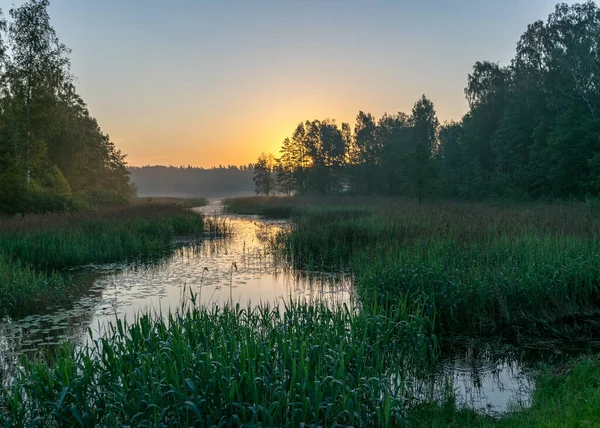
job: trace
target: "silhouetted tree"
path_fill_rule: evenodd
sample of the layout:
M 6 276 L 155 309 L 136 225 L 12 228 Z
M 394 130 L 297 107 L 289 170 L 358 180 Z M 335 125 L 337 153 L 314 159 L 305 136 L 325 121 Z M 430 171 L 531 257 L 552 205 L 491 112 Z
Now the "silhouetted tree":
M 439 124 L 434 107 L 433 103 L 423 95 L 421 99 L 416 102 L 412 110 L 411 122 L 412 128 L 412 132 L 415 143 L 415 148 L 408 154 L 406 168 L 408 181 L 415 196 L 420 203 L 426 195 L 431 192 L 436 176 L 436 166 L 433 159 L 433 155 L 437 149 L 437 135 Z
M 254 176 L 255 192 L 257 195 L 262 194 L 268 196 L 275 191 L 275 179 L 274 175 L 276 164 L 275 158 L 270 154 L 262 153 L 254 165 Z
M 381 141 L 377 138 L 377 127 L 375 119 L 371 114 L 366 114 L 360 110 L 357 116 L 354 130 L 353 159 L 350 161 L 353 166 L 352 177 L 352 184 L 354 192 L 361 194 L 373 194 L 377 192 L 379 181 L 379 170 L 380 158 L 382 147 Z
M 382 184 L 380 191 L 385 194 L 392 195 L 405 195 L 409 193 L 408 184 L 406 177 L 407 169 L 407 157 L 415 148 L 415 140 L 413 136 L 410 116 L 403 113 L 398 113 L 394 115 L 384 114 L 380 119 L 377 126 L 377 137 L 381 144 L 381 176 Z
M 289 138 L 286 138 L 283 143 L 281 150 L 280 149 L 281 157 L 277 160 L 276 173 L 276 183 L 278 191 L 286 195 L 291 195 L 294 190 L 296 190 L 296 181 L 294 175 L 295 170 L 297 166 L 293 153 L 292 142 Z
M 600 10 L 592 0 L 581 4 L 558 4 L 546 21 L 538 21 L 530 25 L 517 44 L 516 54 L 510 65 L 504 67 L 489 61 L 477 61 L 467 79 L 465 94 L 470 109 L 460 121 L 439 125 L 432 102 L 424 96 L 418 100 L 410 114 L 384 114 L 378 121 L 370 113 L 358 112 L 353 132 L 347 124 L 337 127 L 333 120 L 307 121 L 299 125 L 282 149 L 281 180 L 287 183 L 294 177 L 294 190 L 298 193 L 332 194 L 347 190 L 355 194 L 415 195 L 420 201 L 429 194 L 478 199 L 489 197 L 534 198 L 546 196 L 559 198 L 598 196 L 600 191 Z

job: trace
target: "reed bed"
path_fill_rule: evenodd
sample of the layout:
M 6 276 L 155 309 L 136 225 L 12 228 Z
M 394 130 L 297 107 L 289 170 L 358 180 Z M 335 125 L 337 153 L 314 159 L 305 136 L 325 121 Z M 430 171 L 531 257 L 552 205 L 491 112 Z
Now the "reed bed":
M 175 314 L 146 313 L 130 323 L 117 320 L 103 337 L 90 340 L 85 347 L 67 346 L 48 361 L 24 360 L 22 369 L 9 388 L 0 392 L 0 418 L 8 426 L 299 426 L 306 425 L 331 426 L 546 426 L 558 418 L 575 422 L 592 421 L 598 410 L 597 388 L 600 370 L 597 358 L 586 359 L 559 373 L 542 372 L 531 410 L 517 409 L 504 418 L 494 419 L 457 408 L 450 392 L 446 403 L 415 404 L 410 388 L 417 372 L 435 359 L 447 339 L 479 336 L 530 341 L 534 337 L 579 340 L 597 339 L 600 328 L 600 215 L 588 207 L 579 204 L 511 206 L 476 204 L 417 204 L 396 200 L 304 200 L 295 198 L 255 199 L 227 204 L 229 211 L 293 217 L 291 229 L 272 238 L 271 248 L 298 268 L 312 270 L 349 269 L 354 274 L 360 303 L 356 306 L 289 302 L 284 307 L 263 305 L 256 307 L 196 307 L 194 294 Z M 261 212 L 260 204 L 271 205 Z
M 25 361 L 23 369 L 10 390 L 4 392 L 2 413 L 6 426 L 123 426 L 298 426 L 315 424 L 322 426 L 389 426 L 402 424 L 406 398 L 401 383 L 402 368 L 415 359 L 426 360 L 435 352 L 428 320 L 417 312 L 381 310 L 375 306 L 366 312 L 346 306 L 329 307 L 323 303 L 296 303 L 290 301 L 283 309 L 277 306 L 205 308 L 185 306 L 165 319 L 157 314 L 145 314 L 129 324 L 120 320 L 110 326 L 108 334 L 81 349 L 67 348 L 50 363 Z
M 494 232 L 498 234 L 513 234 L 524 230 L 547 231 L 557 234 L 572 234 L 579 235 L 600 232 L 600 210 L 589 204 L 572 202 L 515 204 L 494 202 L 470 202 L 442 201 L 419 204 L 412 200 L 399 198 L 361 197 L 340 196 L 336 197 L 273 197 L 257 196 L 252 197 L 225 199 L 223 203 L 226 212 L 237 214 L 272 215 L 282 218 L 300 217 L 307 211 L 311 213 L 335 208 L 337 212 L 359 210 L 369 210 L 377 214 L 377 218 L 409 230 L 410 236 L 436 236 L 451 232 L 459 239 L 472 239 Z
M 451 242 L 422 243 L 396 248 L 394 252 L 385 251 L 378 257 L 360 255 L 353 263 L 360 295 L 365 301 L 374 298 L 381 302 L 392 302 L 406 296 L 428 302 L 436 315 L 435 323 L 437 332 L 446 336 L 456 334 L 481 336 L 498 335 L 510 340 L 527 341 L 537 338 L 549 338 L 584 341 L 597 338 L 600 331 L 600 241 L 566 237 L 551 237 L 524 236 L 513 239 L 498 239 L 488 243 L 464 246 Z
M 227 233 L 227 225 L 223 222 L 207 218 L 178 206 L 162 205 L 147 205 L 76 214 L 60 214 L 45 216 L 29 216 L 11 219 L 0 225 L 0 253 L 11 258 L 32 264 L 39 269 L 59 269 L 93 262 L 98 263 L 124 259 L 130 257 L 137 258 L 144 257 L 165 250 L 174 236 L 188 235 L 195 236 L 203 236 L 206 232 L 215 235 L 223 235 Z
M 285 218 L 296 217 L 308 210 L 313 211 L 316 209 L 325 209 L 328 207 L 340 207 L 356 208 L 370 206 L 377 203 L 382 203 L 386 199 L 371 197 L 318 197 L 312 196 L 308 197 L 268 196 L 257 196 L 253 197 L 232 198 L 223 200 L 224 211 L 228 213 L 246 215 L 258 215 L 267 218 Z
M 426 301 L 435 315 L 435 331 L 446 336 L 459 334 L 482 335 L 496 334 L 512 340 L 521 340 L 521 336 L 550 336 L 564 339 L 583 340 L 598 336 L 600 329 L 600 217 L 597 212 L 582 204 L 511 206 L 496 206 L 481 204 L 421 204 L 383 201 L 378 204 L 355 207 L 339 205 L 305 207 L 293 220 L 291 232 L 283 232 L 271 240 L 271 248 L 298 268 L 310 270 L 350 270 L 355 276 L 358 293 L 365 302 L 375 299 L 381 304 L 390 305 L 407 297 L 418 302 Z
M 4 219 L 0 223 L 0 314 L 27 313 L 30 309 L 43 307 L 68 299 L 73 286 L 63 269 L 93 263 L 133 260 L 155 256 L 170 251 L 170 242 L 176 236 L 202 237 L 207 235 L 222 236 L 229 233 L 229 226 L 222 220 L 207 218 L 179 206 L 159 204 L 114 208 L 83 213 L 38 215 Z
M 556 238 L 569 237 L 591 240 L 600 238 L 600 213 L 581 206 L 534 206 L 527 208 L 486 206 L 481 204 L 417 205 L 383 203 L 379 205 L 351 206 L 341 206 L 335 205 L 306 207 L 294 220 L 293 234 L 280 236 L 281 241 L 274 244 L 284 244 L 281 248 L 293 257 L 297 266 L 318 263 L 317 269 L 337 269 L 342 264 L 348 264 L 355 254 L 362 252 L 366 247 L 370 250 L 376 247 L 393 249 L 399 246 L 411 246 L 419 243 L 432 244 L 439 242 L 451 242 L 461 245 L 479 244 L 484 246 L 499 240 L 512 240 L 523 236 Z
M 48 274 L 37 270 L 29 266 L 8 261 L 5 257 L 0 256 L 0 318 L 4 315 L 18 316 L 33 311 L 38 311 L 50 303 L 59 303 L 69 300 L 70 294 L 73 288 L 68 278 L 55 272 Z

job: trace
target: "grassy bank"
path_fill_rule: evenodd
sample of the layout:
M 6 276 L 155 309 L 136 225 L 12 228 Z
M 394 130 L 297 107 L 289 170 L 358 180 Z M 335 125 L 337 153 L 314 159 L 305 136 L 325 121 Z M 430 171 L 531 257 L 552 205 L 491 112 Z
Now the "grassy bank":
M 294 210 L 298 209 L 298 201 L 290 197 L 265 197 L 255 196 L 257 197 L 233 198 L 223 200 L 223 205 L 225 213 L 231 213 L 243 215 L 258 215 L 270 218 L 288 218 L 293 214 Z
M 517 205 L 442 203 L 417 204 L 405 201 L 373 200 L 360 204 L 350 204 L 342 200 L 312 203 L 291 198 L 283 203 L 287 216 L 294 218 L 291 233 L 282 233 L 271 242 L 274 251 L 286 258 L 298 268 L 310 270 L 349 270 L 354 273 L 360 298 L 369 307 L 375 303 L 381 307 L 410 309 L 413 304 L 424 309 L 425 318 L 430 319 L 441 345 L 460 337 L 492 337 L 534 347 L 537 340 L 557 343 L 597 341 L 600 330 L 600 212 L 587 204 L 539 204 Z M 600 364 L 596 357 L 590 356 L 576 361 L 566 369 L 548 368 L 538 377 L 531 409 L 518 409 L 499 419 L 479 415 L 469 409 L 458 409 L 451 393 L 443 403 L 426 403 L 407 411 L 405 421 L 409 426 L 422 427 L 446 426 L 463 427 L 597 426 L 600 416 Z M 232 212 L 241 207 L 247 212 L 263 215 L 261 204 L 268 205 L 268 213 L 278 213 L 277 199 L 253 199 L 229 205 Z
M 405 296 L 427 301 L 436 315 L 436 331 L 449 335 L 464 334 L 480 336 L 497 335 L 512 341 L 526 341 L 536 338 L 549 337 L 568 340 L 585 340 L 599 337 L 600 328 L 600 244 L 582 239 L 526 236 L 511 240 L 502 239 L 483 245 L 464 246 L 451 242 L 397 248 L 395 253 L 373 260 L 371 256 L 362 255 L 352 264 L 357 274 L 359 291 L 365 300 L 376 298 L 381 302 L 391 303 Z
M 260 204 L 270 205 L 261 215 L 280 213 L 293 217 L 291 232 L 278 235 L 270 242 L 274 251 L 302 269 L 349 270 L 355 275 L 360 309 L 341 306 L 332 309 L 322 304 L 289 303 L 285 311 L 267 306 L 246 309 L 184 306 L 165 320 L 148 314 L 127 325 L 119 321 L 106 336 L 81 349 L 67 348 L 46 362 L 27 361 L 11 388 L 2 392 L 0 413 L 10 427 L 26 425 L 246 426 L 317 425 L 463 427 L 594 426 L 600 416 L 600 361 L 590 354 L 567 365 L 545 369 L 537 379 L 531 409 L 515 409 L 500 419 L 458 408 L 450 388 L 444 403 L 422 403 L 410 394 L 416 369 L 433 360 L 443 346 L 456 338 L 491 337 L 529 344 L 536 339 L 559 341 L 597 339 L 600 328 L 600 215 L 585 204 L 500 206 L 485 204 L 417 204 L 394 200 L 306 200 L 291 198 L 252 199 L 226 203 L 230 212 L 241 206 L 246 213 L 260 214 Z M 52 230 L 72 230 L 58 225 Z
M 276 307 L 189 309 L 170 315 L 167 322 L 154 316 L 145 315 L 131 325 L 118 322 L 107 337 L 96 341 L 82 351 L 67 349 L 49 364 L 26 362 L 23 371 L 10 391 L 5 391 L 3 412 L 8 426 L 49 426 L 53 424 L 80 426 L 119 426 L 123 425 L 150 426 L 275 426 L 309 424 L 325 425 L 384 426 L 398 425 L 403 418 L 402 368 L 413 359 L 426 360 L 435 346 L 427 332 L 429 323 L 418 313 L 399 310 L 382 312 L 375 307 L 368 311 L 359 311 L 343 306 L 331 309 L 323 304 L 289 303 L 283 312 Z M 400 375 L 393 383 L 392 374 Z
M 165 250 L 173 236 L 189 235 L 200 236 L 205 233 L 220 234 L 224 232 L 225 224 L 211 219 L 207 219 L 180 206 L 159 204 L 150 204 L 70 214 L 35 215 L 6 220 L 0 224 L 0 252 L 11 257 L 43 269 L 71 267 L 93 262 L 98 263 L 133 258 L 140 258 Z
M 29 265 L 18 262 L 10 261 L 4 256 L 0 256 L 0 318 L 5 315 L 17 316 L 41 309 L 52 303 L 58 303 L 70 300 L 70 294 L 75 291 L 67 276 L 55 272 L 47 273 L 36 269 Z
M 3 312 L 26 312 L 42 303 L 46 305 L 50 302 L 68 298 L 71 286 L 68 276 L 56 272 L 61 269 L 88 264 L 143 258 L 169 251 L 171 238 L 182 235 L 201 236 L 206 233 L 217 235 L 227 233 L 227 226 L 222 222 L 205 218 L 180 206 L 160 204 L 147 204 L 85 212 L 28 216 L 8 218 L 0 221 L 0 306 Z
M 396 301 L 427 302 L 438 333 L 448 336 L 458 334 L 483 335 L 495 334 L 511 340 L 529 339 L 533 336 L 586 340 L 600 332 L 600 215 L 585 205 L 568 204 L 559 205 L 497 206 L 486 204 L 420 204 L 383 200 L 363 206 L 340 205 L 335 200 L 330 204 L 297 204 L 291 233 L 283 233 L 273 240 L 272 247 L 296 266 L 307 270 L 351 270 L 355 275 L 359 293 L 364 301 L 377 300 L 380 305 L 394 305 Z M 253 205 L 261 201 L 253 199 L 247 203 Z M 273 205 L 276 199 L 270 199 L 268 204 Z

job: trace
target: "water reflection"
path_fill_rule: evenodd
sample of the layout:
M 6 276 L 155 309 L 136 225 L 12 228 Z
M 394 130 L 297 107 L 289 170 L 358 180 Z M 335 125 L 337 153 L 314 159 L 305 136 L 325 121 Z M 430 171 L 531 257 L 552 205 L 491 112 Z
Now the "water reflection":
M 7 318 L 0 320 L 0 367 L 13 364 L 21 353 L 31 354 L 52 348 L 65 341 L 81 343 L 87 338 L 89 328 L 96 336 L 102 333 L 106 325 L 117 317 L 132 320 L 139 312 L 147 310 L 164 313 L 177 308 L 190 291 L 196 294 L 199 302 L 205 305 L 283 303 L 289 299 L 325 299 L 330 302 L 339 302 L 349 299 L 351 286 L 350 277 L 341 275 L 309 274 L 294 272 L 282 261 L 272 257 L 268 249 L 268 239 L 287 225 L 286 221 L 266 221 L 251 217 L 225 217 L 234 232 L 230 237 L 218 239 L 191 240 L 184 237 L 173 240 L 173 250 L 165 256 L 152 260 L 139 260 L 126 263 L 93 264 L 71 271 L 81 291 L 73 302 L 67 306 L 45 308 L 41 313 L 29 315 L 18 320 Z M 209 214 L 218 214 L 219 204 L 208 207 Z
M 416 395 L 422 400 L 428 401 L 433 400 L 443 401 L 448 393 L 452 393 L 458 407 L 467 407 L 493 416 L 505 413 L 514 407 L 529 406 L 531 402 L 531 395 L 535 387 L 534 378 L 536 371 L 536 362 L 528 359 L 517 350 L 503 348 L 496 345 L 468 346 L 454 349 L 442 356 L 441 360 L 428 375 L 423 377 Z

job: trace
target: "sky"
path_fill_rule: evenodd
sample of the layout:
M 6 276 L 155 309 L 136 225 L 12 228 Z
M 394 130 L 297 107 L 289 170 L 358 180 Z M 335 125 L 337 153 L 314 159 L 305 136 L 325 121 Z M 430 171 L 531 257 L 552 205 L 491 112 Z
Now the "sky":
M 514 55 L 517 40 L 529 24 L 551 13 L 557 0 L 211 0 L 51 0 L 49 11 L 53 25 L 61 41 L 71 48 L 71 71 L 77 78 L 77 89 L 101 127 L 127 156 L 130 165 L 189 165 L 206 167 L 253 162 L 263 150 L 277 155 L 281 142 L 303 120 L 330 118 L 353 124 L 360 109 L 378 117 L 384 113 L 408 112 L 423 93 L 434 102 L 440 121 L 459 119 L 468 110 L 463 91 L 474 62 L 487 59 L 506 66 Z M 6 16 L 10 7 L 24 1 L 0 0 L 0 5 Z

